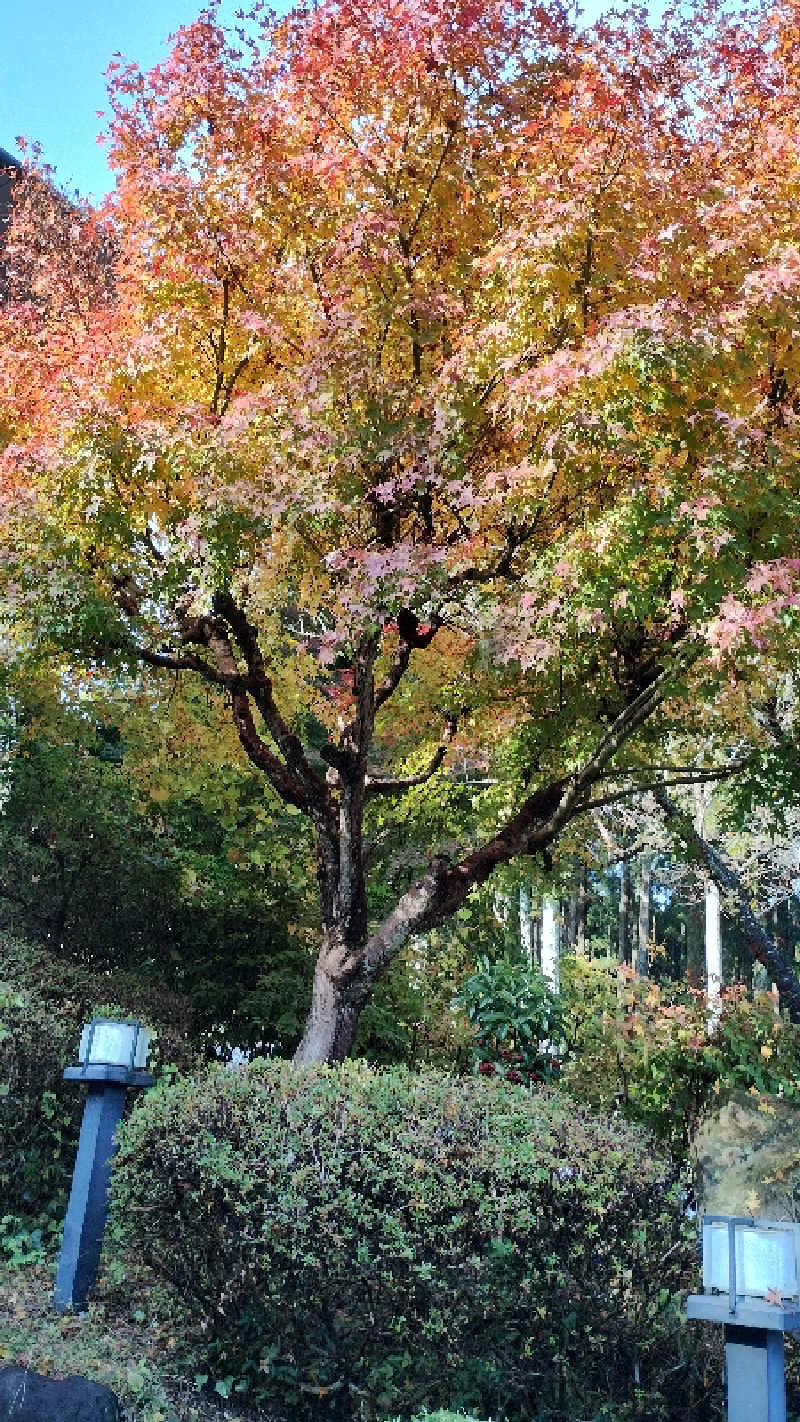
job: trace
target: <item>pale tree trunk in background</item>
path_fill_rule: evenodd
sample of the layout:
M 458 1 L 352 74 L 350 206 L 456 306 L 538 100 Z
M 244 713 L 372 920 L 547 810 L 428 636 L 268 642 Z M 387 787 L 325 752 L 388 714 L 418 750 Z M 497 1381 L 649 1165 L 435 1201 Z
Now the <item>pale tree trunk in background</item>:
M 631 896 L 631 888 L 629 863 L 626 858 L 621 864 L 621 873 L 619 891 L 618 931 L 618 961 L 620 965 L 625 964 L 629 961 L 630 912 Z
M 720 898 L 718 885 L 710 877 L 706 880 L 705 891 L 705 947 L 706 969 L 706 990 L 708 998 L 708 1022 L 709 1032 L 713 1032 L 719 1020 L 721 1009 L 720 997 L 722 984 L 722 952 Z
M 655 798 L 677 830 L 681 838 L 697 855 L 727 896 L 727 912 L 735 915 L 750 952 L 768 974 L 767 981 L 772 980 L 777 986 L 781 1004 L 794 1024 L 800 1024 L 800 981 L 797 976 L 794 963 L 785 959 L 756 917 L 748 890 L 721 850 L 698 834 L 692 819 L 663 790 L 655 791 Z
M 577 955 L 584 956 L 586 952 L 587 887 L 587 870 L 582 858 L 577 865 L 577 914 L 575 944 L 575 951 Z
M 718 1022 L 721 1010 L 720 997 L 722 982 L 722 951 L 720 897 L 718 886 L 712 877 L 706 874 L 704 887 L 705 913 L 704 956 L 705 982 L 708 1001 L 708 1031 L 712 1033 Z M 694 790 L 695 830 L 702 841 L 705 834 L 705 819 L 711 797 L 709 790 L 699 784 Z
M 637 975 L 642 978 L 649 977 L 650 904 L 651 888 L 651 857 L 644 853 L 639 860 L 638 891 L 638 924 L 636 966 Z
M 544 894 L 542 901 L 542 921 L 541 966 L 544 976 L 555 991 L 559 991 L 559 899 L 552 895 Z
M 531 891 L 530 884 L 522 883 L 519 889 L 519 922 L 520 942 L 523 955 L 529 967 L 533 966 L 534 961 L 533 946 L 533 926 L 531 912 Z
M 507 895 L 499 892 L 494 895 L 493 904 L 493 913 L 496 920 L 502 928 L 505 934 L 507 930 L 512 911 L 512 902 Z

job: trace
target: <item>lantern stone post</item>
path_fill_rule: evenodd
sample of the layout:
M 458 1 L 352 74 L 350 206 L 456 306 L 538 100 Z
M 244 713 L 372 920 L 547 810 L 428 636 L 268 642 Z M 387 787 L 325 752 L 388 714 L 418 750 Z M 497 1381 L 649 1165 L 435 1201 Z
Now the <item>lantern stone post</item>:
M 71 1308 L 83 1310 L 96 1277 L 107 1214 L 112 1157 L 115 1149 L 114 1133 L 124 1110 L 128 1089 L 151 1087 L 155 1078 L 144 1070 L 150 1035 L 138 1022 L 112 1022 L 105 1019 L 95 1019 L 83 1029 L 79 1051 L 80 1066 L 66 1068 L 63 1080 L 86 1084 L 88 1088 L 55 1282 L 54 1307 L 59 1313 Z

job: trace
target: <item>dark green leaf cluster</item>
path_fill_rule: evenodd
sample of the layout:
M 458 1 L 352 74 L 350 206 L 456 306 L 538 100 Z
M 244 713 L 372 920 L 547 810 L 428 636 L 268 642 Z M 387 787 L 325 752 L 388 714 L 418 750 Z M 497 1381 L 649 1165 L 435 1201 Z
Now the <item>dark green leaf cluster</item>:
M 551 1080 L 559 1064 L 558 1050 L 562 1032 L 560 1000 L 538 968 L 502 960 L 493 963 L 483 957 L 463 984 L 454 1002 L 465 1009 L 475 1029 L 475 1052 L 479 1070 L 491 1076 L 499 1069 L 511 1082 Z
M 313 961 L 306 940 L 290 933 L 287 925 L 304 921 L 307 880 L 303 845 L 295 827 L 263 812 L 263 786 L 226 770 L 230 802 L 218 803 L 210 771 L 205 796 L 192 787 L 147 807 L 126 775 L 124 740 L 117 726 L 66 717 L 50 730 L 11 730 L 0 830 L 0 926 L 27 940 L 42 942 L 72 961 L 114 973 L 136 971 L 159 981 L 166 975 L 193 1002 L 194 1026 L 210 1050 L 227 1043 L 250 1048 L 258 1041 L 272 1041 L 291 1052 L 300 1035 L 309 998 Z
M 545 1089 L 535 1095 L 489 1082 L 398 1070 L 376 1071 L 352 1060 L 336 1070 L 258 1061 L 242 1072 L 221 1068 L 158 1088 L 141 1100 L 124 1127 L 112 1185 L 115 1247 L 122 1261 L 131 1250 L 171 1286 L 193 1341 L 193 1362 L 209 1380 L 232 1381 L 282 1422 L 413 1416 L 425 1408 L 458 1407 L 498 1422 L 598 1416 L 606 1402 L 654 1420 L 686 1418 L 695 1381 L 675 1293 L 693 1260 L 694 1240 L 672 1169 L 643 1133 Z
M 71 1176 L 85 1092 L 62 1081 L 63 1068 L 76 1064 L 81 1026 L 95 1014 L 142 1020 L 154 1033 L 151 1055 L 152 1064 L 171 1062 L 186 1069 L 195 1056 L 189 1044 L 190 1018 L 184 1001 L 161 984 L 139 982 L 131 975 L 93 972 L 65 963 L 46 951 L 2 936 L 0 940 L 0 1197 L 6 1210 L 29 1220 L 46 1211 L 58 1213 L 63 1207 Z

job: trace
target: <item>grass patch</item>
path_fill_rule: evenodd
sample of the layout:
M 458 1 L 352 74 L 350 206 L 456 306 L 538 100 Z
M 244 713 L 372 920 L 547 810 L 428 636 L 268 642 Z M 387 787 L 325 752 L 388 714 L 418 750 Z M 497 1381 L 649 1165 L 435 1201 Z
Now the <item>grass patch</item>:
M 145 1279 L 138 1279 L 123 1291 L 101 1275 L 86 1313 L 57 1315 L 52 1306 L 55 1260 L 25 1264 L 19 1268 L 0 1258 L 0 1366 L 14 1363 L 55 1378 L 76 1374 L 110 1387 L 120 1400 L 125 1422 L 267 1422 L 266 1414 L 224 1404 L 222 1400 L 202 1395 L 181 1372 L 176 1355 L 180 1341 L 173 1324 L 148 1303 Z
M 101 1273 L 86 1314 L 55 1314 L 52 1303 L 56 1260 L 18 1256 L 0 1260 L 0 1366 L 15 1364 L 57 1379 L 76 1374 L 110 1387 L 120 1400 L 124 1422 L 270 1422 L 269 1414 L 203 1394 L 189 1381 L 177 1358 L 181 1338 L 171 1322 L 158 1312 L 144 1272 L 123 1288 Z M 425 1415 L 425 1422 L 477 1422 L 460 1414 L 441 1411 Z

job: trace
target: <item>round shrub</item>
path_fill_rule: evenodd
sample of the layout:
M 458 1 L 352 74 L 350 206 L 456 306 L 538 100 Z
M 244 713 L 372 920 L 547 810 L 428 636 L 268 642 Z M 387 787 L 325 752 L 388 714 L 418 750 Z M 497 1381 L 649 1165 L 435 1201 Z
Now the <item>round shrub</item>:
M 370 1419 L 445 1407 L 496 1419 L 594 1418 L 616 1399 L 619 1417 L 686 1418 L 694 1384 L 674 1292 L 695 1247 L 672 1169 L 646 1135 L 546 1089 L 537 1094 L 493 1082 L 369 1068 L 360 1063 L 297 1070 L 284 1062 L 255 1062 L 241 1073 L 219 1068 L 157 1088 L 138 1103 L 124 1127 L 113 1174 L 112 1203 L 117 1251 L 131 1250 L 173 1288 L 195 1326 L 193 1366 L 208 1375 L 208 1387 L 240 1388 L 277 1419 Z
M 81 1026 L 94 1015 L 115 1015 L 144 1021 L 155 1033 L 151 1060 L 187 1067 L 195 1056 L 189 1038 L 190 1022 L 184 1000 L 160 985 L 144 983 L 131 974 L 94 972 L 62 961 L 45 950 L 0 935 L 0 1191 L 4 1212 L 28 1219 L 61 1208 L 70 1183 L 85 1093 L 62 1081 L 63 1068 L 76 1062 Z

